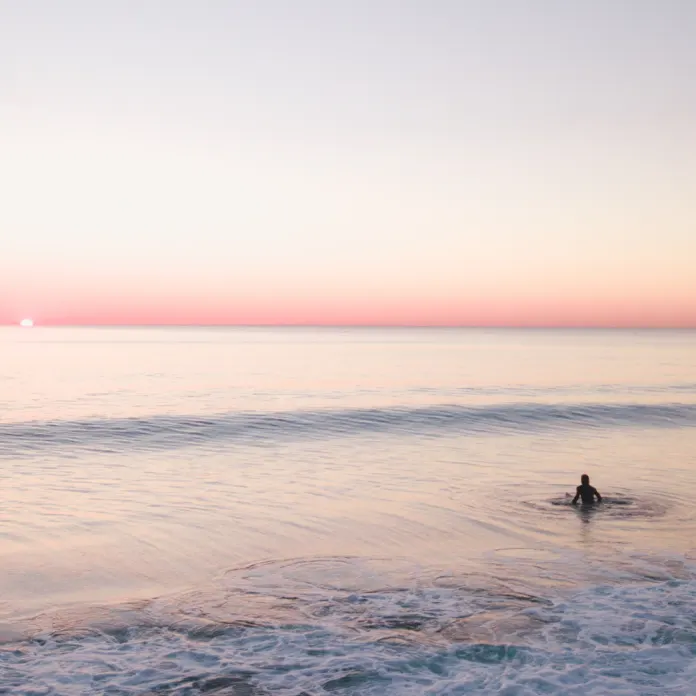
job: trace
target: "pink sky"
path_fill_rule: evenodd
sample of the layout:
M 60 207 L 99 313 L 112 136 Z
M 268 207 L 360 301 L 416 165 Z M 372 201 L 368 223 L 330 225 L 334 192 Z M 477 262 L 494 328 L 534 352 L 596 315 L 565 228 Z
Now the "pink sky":
M 6 97 L 0 119 L 0 324 L 14 324 L 29 316 L 39 324 L 343 324 L 521 326 L 696 326 L 696 84 L 692 29 L 696 24 L 696 3 L 685 0 L 638 4 L 624 0 L 562 4 L 551 14 L 541 4 L 437 2 L 283 3 L 212 3 L 204 10 L 191 3 L 126 4 L 29 0 L 6 9 L 0 29 L 0 57 L 9 68 L 0 83 Z
M 696 327 L 696 306 L 690 297 L 670 297 L 665 293 L 647 293 L 604 294 L 586 289 L 582 297 L 566 293 L 555 294 L 495 293 L 430 293 L 419 296 L 414 290 L 397 292 L 385 288 L 374 294 L 364 290 L 322 293 L 320 288 L 302 293 L 292 289 L 286 292 L 252 293 L 240 288 L 233 292 L 206 293 L 195 288 L 126 288 L 115 285 L 111 290 L 87 288 L 79 292 L 70 293 L 60 289 L 51 295 L 39 291 L 33 300 L 25 304 L 17 303 L 14 312 L 0 315 L 3 323 L 17 323 L 22 317 L 32 317 L 38 325 L 130 325 L 181 324 L 200 325 L 251 324 L 485 326 L 509 326 Z

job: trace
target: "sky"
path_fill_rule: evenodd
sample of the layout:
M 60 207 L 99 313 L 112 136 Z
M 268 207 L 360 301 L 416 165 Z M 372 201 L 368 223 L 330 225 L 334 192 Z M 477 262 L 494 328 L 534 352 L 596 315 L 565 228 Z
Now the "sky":
M 370 324 L 512 326 L 696 326 L 696 2 L 685 0 L 263 0 L 0 0 L 0 323 L 13 324 L 28 316 L 40 324 Z

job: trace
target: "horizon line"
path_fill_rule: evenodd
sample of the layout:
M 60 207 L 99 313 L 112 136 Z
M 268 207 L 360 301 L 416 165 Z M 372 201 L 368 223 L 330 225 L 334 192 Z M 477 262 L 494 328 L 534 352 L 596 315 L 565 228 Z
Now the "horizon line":
M 30 327 L 22 327 L 18 321 L 11 323 L 0 323 L 0 327 L 7 328 L 14 327 L 26 330 L 46 328 L 222 328 L 287 328 L 338 329 L 444 329 L 509 330 L 609 330 L 613 331 L 632 330 L 696 330 L 696 326 L 672 325 L 659 326 L 651 325 L 618 325 L 612 326 L 597 324 L 559 325 L 537 324 L 522 325 L 510 324 L 497 324 L 493 325 L 481 324 L 362 324 L 264 323 L 247 324 L 243 323 L 199 323 L 94 323 L 36 323 Z

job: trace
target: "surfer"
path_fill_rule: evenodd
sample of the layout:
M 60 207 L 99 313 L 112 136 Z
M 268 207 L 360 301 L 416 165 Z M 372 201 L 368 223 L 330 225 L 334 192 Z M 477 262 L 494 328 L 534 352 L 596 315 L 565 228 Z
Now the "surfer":
M 581 485 L 577 487 L 575 496 L 572 501 L 573 506 L 577 504 L 579 498 L 582 500 L 583 505 L 589 505 L 594 504 L 595 495 L 598 502 L 602 502 L 602 497 L 595 487 L 591 486 L 589 477 L 586 473 L 581 476 Z

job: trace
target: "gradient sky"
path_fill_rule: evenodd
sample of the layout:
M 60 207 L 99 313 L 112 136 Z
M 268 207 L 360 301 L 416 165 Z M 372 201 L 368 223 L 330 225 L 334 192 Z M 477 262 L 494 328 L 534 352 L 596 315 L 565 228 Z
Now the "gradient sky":
M 26 315 L 41 323 L 324 323 L 696 326 L 696 1 L 687 0 L 241 0 L 0 0 L 0 323 L 15 323 Z

